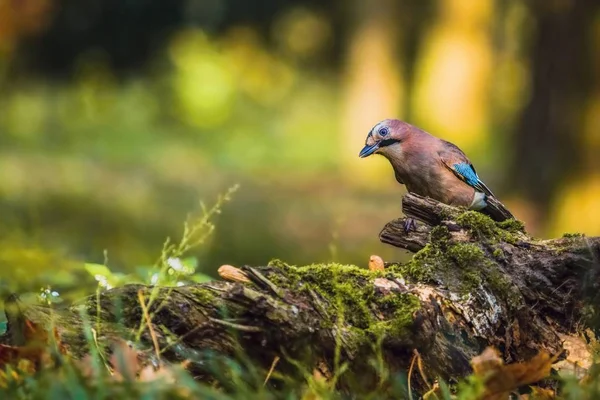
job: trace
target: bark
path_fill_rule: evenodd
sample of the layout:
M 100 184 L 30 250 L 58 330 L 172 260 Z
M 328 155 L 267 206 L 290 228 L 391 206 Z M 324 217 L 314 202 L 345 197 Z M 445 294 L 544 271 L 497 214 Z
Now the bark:
M 116 337 L 134 339 L 140 331 L 146 362 L 155 359 L 152 334 L 161 350 L 160 359 L 169 362 L 192 360 L 189 368 L 197 379 L 209 382 L 217 378 L 225 356 L 250 364 L 257 370 L 266 373 L 276 357 L 281 357 L 276 370 L 288 376 L 301 375 L 294 363 L 298 362 L 310 371 L 316 368 L 327 377 L 335 370 L 336 346 L 340 351 L 340 362 L 349 361 L 349 371 L 342 376 L 339 385 L 351 391 L 354 384 L 363 387 L 377 384 L 377 371 L 366 361 L 374 354 L 377 341 L 382 338 L 380 352 L 392 373 L 407 370 L 415 349 L 421 355 L 424 372 L 431 378 L 458 379 L 471 372 L 470 360 L 491 345 L 499 349 L 506 362 L 527 360 L 541 350 L 565 357 L 562 340 L 566 337 L 574 337 L 589 324 L 598 304 L 600 239 L 577 236 L 544 241 L 532 239 L 516 221 L 497 223 L 477 212 L 460 210 L 413 194 L 407 194 L 402 201 L 405 216 L 418 219 L 416 230 L 405 233 L 403 219 L 392 221 L 383 228 L 380 238 L 383 242 L 417 253 L 407 264 L 387 263 L 385 271 L 371 271 L 350 266 L 328 265 L 293 267 L 277 261 L 266 267 L 229 268 L 221 275 L 236 282 L 219 281 L 173 288 L 155 288 L 139 285 L 127 285 L 94 295 L 64 310 L 23 306 L 15 295 L 6 300 L 8 331 L 0 340 L 4 344 L 23 345 L 24 320 L 56 326 L 61 342 L 74 357 L 82 357 L 91 350 L 84 333 L 86 326 L 94 329 L 99 347 L 108 347 Z M 146 300 L 155 299 L 148 307 L 152 323 L 145 321 L 139 294 Z

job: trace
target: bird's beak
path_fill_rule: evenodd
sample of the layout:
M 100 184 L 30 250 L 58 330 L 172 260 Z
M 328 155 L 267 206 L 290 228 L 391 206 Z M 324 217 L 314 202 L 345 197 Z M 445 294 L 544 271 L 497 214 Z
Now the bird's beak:
M 364 158 L 369 156 L 376 152 L 379 148 L 379 143 L 376 143 L 372 145 L 365 145 L 365 147 L 360 151 L 359 156 L 360 158 Z

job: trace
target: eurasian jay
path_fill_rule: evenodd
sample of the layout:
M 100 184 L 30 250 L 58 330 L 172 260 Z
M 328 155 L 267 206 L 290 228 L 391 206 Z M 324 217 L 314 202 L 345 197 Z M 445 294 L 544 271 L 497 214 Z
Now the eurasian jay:
M 380 154 L 387 158 L 393 167 L 397 182 L 405 185 L 408 191 L 437 200 L 443 203 L 480 211 L 488 215 L 498 222 L 514 217 L 495 197 L 489 188 L 482 182 L 468 158 L 456 145 L 441 139 L 405 122 L 394 119 L 386 119 L 374 126 L 367 136 L 365 146 L 358 155 L 363 158 L 374 154 Z M 411 229 L 409 224 L 406 228 Z

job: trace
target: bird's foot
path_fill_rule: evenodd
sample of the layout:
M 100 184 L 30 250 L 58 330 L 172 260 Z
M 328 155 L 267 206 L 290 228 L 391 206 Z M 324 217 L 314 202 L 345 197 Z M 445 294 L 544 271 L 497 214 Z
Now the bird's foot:
M 409 231 L 415 231 L 416 229 L 416 222 L 414 219 L 410 218 L 405 218 L 403 223 L 403 227 L 406 235 L 407 234 L 411 232 Z

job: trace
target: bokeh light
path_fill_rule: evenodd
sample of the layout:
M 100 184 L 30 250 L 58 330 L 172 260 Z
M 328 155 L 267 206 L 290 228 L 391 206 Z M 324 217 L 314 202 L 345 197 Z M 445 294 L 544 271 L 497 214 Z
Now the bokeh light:
M 220 264 L 264 264 L 274 257 L 298 264 L 332 260 L 365 266 L 371 254 L 398 261 L 407 256 L 379 242 L 378 233 L 385 223 L 401 214 L 400 198 L 406 189 L 397 184 L 388 163 L 381 158 L 358 159 L 358 153 L 370 128 L 383 118 L 403 118 L 463 148 L 493 191 L 539 236 L 548 237 L 571 231 L 600 235 L 597 200 L 600 195 L 600 57 L 600 9 L 588 6 L 585 36 L 572 65 L 588 74 L 561 77 L 570 82 L 580 79 L 583 84 L 559 85 L 546 77 L 543 67 L 557 62 L 540 37 L 574 20 L 574 2 L 562 2 L 560 10 L 515 0 L 442 0 L 435 2 L 356 1 L 352 2 L 266 1 L 259 8 L 237 1 L 187 1 L 165 7 L 141 3 L 102 5 L 84 0 L 75 3 L 46 0 L 30 0 L 23 2 L 0 2 L 0 206 L 4 217 L 0 229 L 1 265 L 18 265 L 22 268 L 0 273 L 2 280 L 23 279 L 38 265 L 34 290 L 52 294 L 43 277 L 89 263 L 101 265 L 107 256 L 110 267 L 127 273 L 154 262 L 166 237 L 180 236 L 182 223 L 200 198 L 208 202 L 237 182 L 242 186 L 217 217 L 215 235 L 193 252 L 199 273 L 214 274 Z M 531 135 L 530 125 L 522 123 L 535 114 L 535 132 L 546 132 L 545 120 L 554 115 L 568 128 L 562 137 L 578 163 L 559 167 L 567 173 L 552 178 L 548 198 L 534 196 L 541 184 L 533 178 L 525 190 L 516 188 L 516 170 L 550 171 L 551 159 L 535 166 L 518 149 Z M 540 101 L 539 93 L 555 93 L 564 103 Z M 527 149 L 536 152 L 535 142 Z

